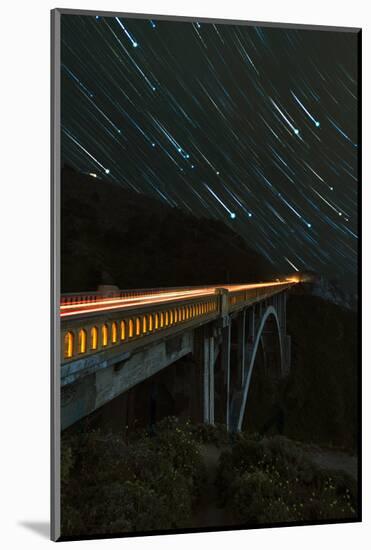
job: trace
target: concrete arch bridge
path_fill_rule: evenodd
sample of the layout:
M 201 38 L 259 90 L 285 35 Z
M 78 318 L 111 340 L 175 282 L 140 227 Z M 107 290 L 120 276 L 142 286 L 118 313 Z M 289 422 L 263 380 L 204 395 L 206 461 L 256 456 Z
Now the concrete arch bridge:
M 61 408 L 61 427 L 64 429 L 188 355 L 192 357 L 194 368 L 192 372 L 192 415 L 195 420 L 212 424 L 217 420 L 225 423 L 229 431 L 240 431 L 248 405 L 249 390 L 259 347 L 263 350 L 264 362 L 268 370 L 272 364 L 271 375 L 279 379 L 287 375 L 290 367 L 290 338 L 286 332 L 286 295 L 299 280 L 293 278 L 280 281 L 250 284 L 122 291 L 115 289 L 102 292 L 62 295 L 60 304 Z

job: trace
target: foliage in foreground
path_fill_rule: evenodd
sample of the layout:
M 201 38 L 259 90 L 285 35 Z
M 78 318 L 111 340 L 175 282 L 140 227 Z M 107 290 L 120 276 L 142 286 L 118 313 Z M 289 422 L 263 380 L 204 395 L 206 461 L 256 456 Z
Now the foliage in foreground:
M 175 418 L 168 418 L 158 424 L 156 436 L 150 437 L 144 432 L 126 444 L 121 436 L 96 432 L 82 433 L 64 437 L 62 441 L 62 463 L 61 467 L 62 487 L 62 535 L 75 536 L 91 534 L 169 529 L 182 526 L 191 515 L 193 505 L 199 494 L 204 478 L 204 470 L 198 447 L 188 424 L 180 424 Z
M 216 423 L 215 425 L 199 423 L 191 426 L 192 432 L 197 441 L 198 441 L 202 444 L 209 444 L 214 445 L 219 448 L 229 444 L 230 440 L 225 424 Z
M 201 493 L 204 507 L 215 510 L 215 503 L 219 506 L 215 525 L 249 525 L 349 519 L 356 519 L 356 483 L 346 473 L 320 468 L 309 460 L 305 447 L 282 436 L 266 437 L 245 434 L 237 435 L 232 443 L 223 426 L 209 427 L 181 423 L 170 416 L 157 425 L 156 434 L 150 438 L 146 432 L 133 432 L 127 442 L 119 435 L 99 431 L 63 434 L 61 474 L 62 482 L 62 535 L 75 537 L 92 534 L 161 530 L 188 527 L 194 525 Z M 200 451 L 200 443 L 222 448 L 216 482 L 220 502 L 214 503 L 213 479 L 206 481 L 205 468 Z
M 348 519 L 356 518 L 356 485 L 352 478 L 345 473 L 325 470 L 314 465 L 305 455 L 297 444 L 281 436 L 262 438 L 258 436 L 241 435 L 231 449 L 221 454 L 217 481 L 221 504 L 227 507 L 241 524 L 255 524 Z

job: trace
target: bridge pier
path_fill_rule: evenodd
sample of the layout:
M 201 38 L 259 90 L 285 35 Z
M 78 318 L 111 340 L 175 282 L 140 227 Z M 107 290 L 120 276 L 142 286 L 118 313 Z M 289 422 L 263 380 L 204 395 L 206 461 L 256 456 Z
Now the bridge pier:
M 209 424 L 214 424 L 215 421 L 214 414 L 215 386 L 214 378 L 215 360 L 215 350 L 214 335 L 206 336 L 204 340 L 204 368 L 203 389 L 204 401 L 203 422 Z
M 223 319 L 223 323 L 227 324 L 222 329 L 221 357 L 221 364 L 222 376 L 224 384 L 225 391 L 223 396 L 225 415 L 225 421 L 227 429 L 229 429 L 230 419 L 230 368 L 231 346 L 231 321 L 229 317 Z

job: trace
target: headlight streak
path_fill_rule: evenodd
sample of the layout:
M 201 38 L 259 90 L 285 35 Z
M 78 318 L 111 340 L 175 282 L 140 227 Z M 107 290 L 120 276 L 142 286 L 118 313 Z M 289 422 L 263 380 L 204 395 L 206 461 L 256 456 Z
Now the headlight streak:
M 208 287 L 204 287 L 186 290 L 172 290 L 166 291 L 156 294 L 144 294 L 141 296 L 122 298 L 109 298 L 96 300 L 91 302 L 83 301 L 79 303 L 67 304 L 60 305 L 60 315 L 62 318 L 117 310 L 121 309 L 140 308 L 147 306 L 152 306 L 164 303 L 186 300 L 192 300 L 209 296 L 214 296 L 218 289 L 223 288 L 231 292 L 264 288 L 270 288 L 276 286 L 281 286 L 287 284 L 287 281 L 273 282 L 241 284 L 231 284 Z

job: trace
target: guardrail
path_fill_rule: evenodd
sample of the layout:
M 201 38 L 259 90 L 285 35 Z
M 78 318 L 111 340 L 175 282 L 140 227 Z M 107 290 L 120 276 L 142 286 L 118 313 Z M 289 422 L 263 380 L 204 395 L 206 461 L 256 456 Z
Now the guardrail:
M 184 329 L 205 324 L 232 312 L 263 300 L 287 289 L 296 283 L 288 282 L 250 288 L 246 286 L 232 285 L 226 288 L 215 288 L 215 294 L 185 299 L 175 300 L 173 302 L 148 304 L 133 308 L 125 308 L 102 312 L 79 318 L 67 318 L 61 320 L 61 337 L 62 363 L 76 360 L 118 346 L 123 346 L 132 342 L 140 344 L 139 340 L 145 340 L 149 337 L 161 333 L 168 334 L 175 330 Z M 159 293 L 159 289 L 152 289 L 155 295 Z M 137 296 L 145 295 L 142 291 Z
M 142 289 L 112 290 L 107 290 L 87 292 L 69 293 L 61 294 L 60 301 L 60 305 L 80 305 L 92 303 L 103 300 L 109 300 L 113 298 L 133 298 L 143 296 L 147 296 L 164 293 L 167 293 L 172 290 L 177 291 L 183 291 L 208 288 L 210 285 L 202 285 L 204 286 L 190 287 L 178 287 L 170 288 L 166 287 Z
M 76 358 L 101 351 L 119 344 L 123 344 L 138 340 L 156 333 L 168 331 L 176 326 L 189 326 L 199 322 L 206 323 L 213 317 L 218 316 L 218 297 L 214 296 L 210 299 L 202 299 L 181 305 L 180 303 L 174 304 L 169 303 L 165 306 L 157 306 L 149 311 L 123 312 L 106 314 L 104 319 L 100 322 L 94 317 L 82 321 L 66 322 L 66 326 L 62 328 L 63 350 L 63 357 L 64 361 Z

